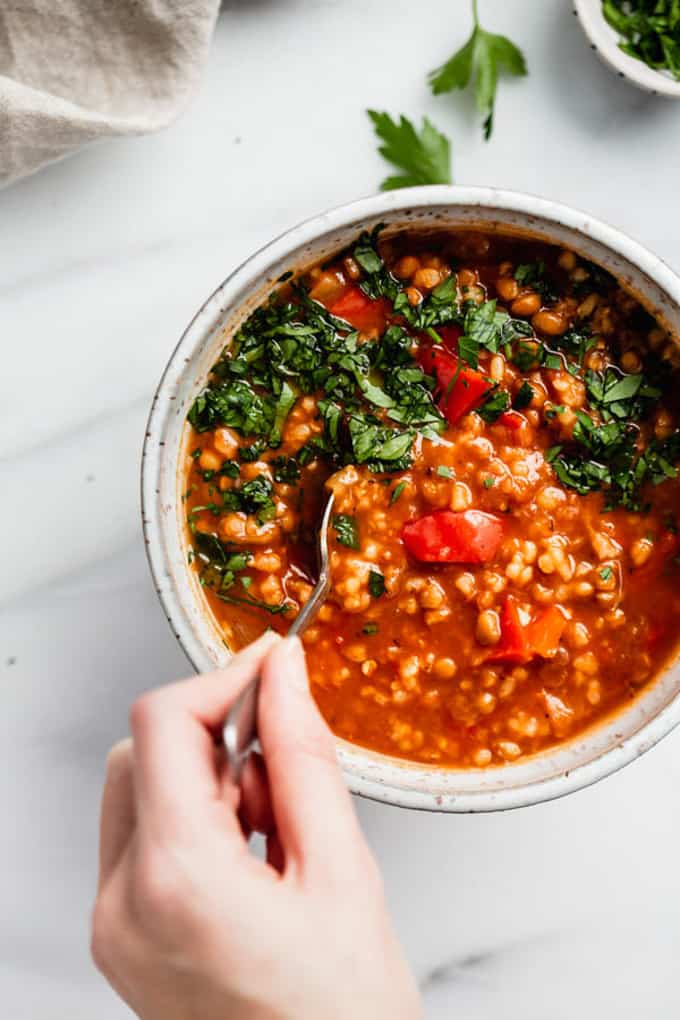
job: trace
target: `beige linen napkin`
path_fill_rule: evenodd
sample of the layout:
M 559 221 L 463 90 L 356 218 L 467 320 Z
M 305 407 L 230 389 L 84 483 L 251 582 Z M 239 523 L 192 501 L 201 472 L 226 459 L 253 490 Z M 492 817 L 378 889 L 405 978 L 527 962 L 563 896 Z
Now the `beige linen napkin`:
M 70 153 L 86 143 L 107 136 L 153 131 L 168 124 L 182 109 L 197 84 L 206 57 L 219 6 L 219 0 L 0 0 L 0 187 Z

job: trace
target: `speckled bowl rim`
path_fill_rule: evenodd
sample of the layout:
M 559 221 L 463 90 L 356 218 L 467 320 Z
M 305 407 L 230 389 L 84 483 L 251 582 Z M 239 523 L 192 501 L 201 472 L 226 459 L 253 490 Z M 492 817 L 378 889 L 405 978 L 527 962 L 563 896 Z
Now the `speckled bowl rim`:
M 573 11 L 590 43 L 591 47 L 603 62 L 620 77 L 627 80 L 638 88 L 657 96 L 680 99 L 680 82 L 674 79 L 670 73 L 652 68 L 621 50 L 618 44 L 621 40 L 619 35 L 607 21 L 603 14 L 601 0 L 573 0 Z
M 169 361 L 153 399 L 144 442 L 141 483 L 143 531 L 148 558 L 157 593 L 174 634 L 196 671 L 206 671 L 229 660 L 186 564 L 178 473 L 186 409 L 205 379 L 216 354 L 235 325 L 271 289 L 283 268 L 316 263 L 320 251 L 339 249 L 337 240 L 380 222 L 396 227 L 478 226 L 528 233 L 555 243 L 567 244 L 587 257 L 596 252 L 678 336 L 680 332 L 680 279 L 663 261 L 618 230 L 579 211 L 539 197 L 492 188 L 437 186 L 409 189 L 367 197 L 316 216 L 292 228 L 249 257 L 214 292 L 188 326 Z M 460 813 L 504 810 L 551 800 L 581 789 L 615 772 L 648 750 L 680 723 L 680 667 L 672 665 L 626 709 L 576 739 L 517 763 L 481 770 L 459 770 L 425 766 L 382 755 L 338 739 L 337 754 L 350 791 L 367 798 L 412 809 Z

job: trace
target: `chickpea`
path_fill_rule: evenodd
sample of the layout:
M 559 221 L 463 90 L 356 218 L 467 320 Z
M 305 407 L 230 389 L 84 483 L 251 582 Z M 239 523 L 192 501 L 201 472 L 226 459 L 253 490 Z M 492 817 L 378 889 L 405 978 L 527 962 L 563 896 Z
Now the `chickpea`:
M 438 269 L 430 268 L 419 268 L 416 272 L 413 278 L 413 282 L 415 287 L 422 291 L 432 290 L 439 284 L 441 277 Z
M 653 550 L 653 542 L 646 538 L 642 538 L 635 541 L 631 547 L 630 556 L 634 567 L 638 568 L 643 566 L 649 559 Z
M 467 601 L 471 599 L 475 594 L 476 590 L 476 582 L 474 574 L 468 572 L 464 572 L 455 580 L 455 586 L 465 599 Z
M 500 756 L 508 760 L 514 760 L 521 756 L 521 748 L 516 742 L 504 740 L 497 743 L 496 748 Z
M 477 284 L 477 274 L 472 270 L 464 268 L 458 272 L 458 283 L 461 288 L 471 287 Z
M 476 627 L 476 638 L 479 643 L 486 646 L 498 644 L 501 636 L 501 631 L 499 615 L 496 611 L 489 609 L 485 609 L 478 615 Z
M 539 310 L 541 306 L 541 300 L 539 295 L 532 291 L 528 291 L 517 297 L 512 303 L 510 309 L 512 315 L 522 317 L 528 318 L 536 314 Z
M 213 443 L 217 451 L 226 458 L 232 458 L 235 454 L 238 448 L 238 441 L 234 433 L 229 428 L 221 427 L 215 430 L 213 438 Z
M 436 660 L 433 669 L 434 674 L 441 679 L 450 679 L 455 675 L 457 667 L 453 659 L 446 657 L 441 657 Z
M 599 297 L 596 293 L 592 293 L 586 297 L 577 308 L 577 314 L 579 318 L 584 319 L 590 316 L 595 309 L 599 301 Z
M 536 311 L 532 318 L 532 325 L 538 331 L 550 336 L 556 336 L 561 335 L 566 331 L 568 323 L 564 316 L 555 311 L 547 310 Z
M 222 462 L 221 458 L 213 450 L 207 449 L 202 451 L 199 460 L 199 464 L 202 469 L 206 471 L 215 471 L 220 469 Z
M 560 254 L 558 261 L 558 265 L 567 272 L 573 271 L 576 267 L 576 257 L 573 252 L 566 250 Z
M 662 440 L 670 436 L 673 431 L 673 419 L 670 413 L 666 409 L 662 408 L 657 411 L 655 418 L 654 433 L 657 440 Z
M 401 258 L 394 267 L 393 271 L 396 276 L 401 279 L 411 279 L 420 267 L 420 261 L 414 256 L 408 255 Z
M 361 275 L 361 270 L 357 262 L 351 256 L 347 256 L 343 261 L 343 267 L 345 272 L 350 279 L 354 281 L 358 280 Z
M 621 366 L 624 371 L 631 373 L 640 373 L 642 366 L 642 362 L 638 353 L 632 350 L 628 350 L 622 355 L 621 362 Z
M 414 307 L 421 303 L 423 297 L 421 293 L 417 288 L 413 287 L 407 287 L 406 292 L 407 298 L 411 306 Z
M 501 382 L 503 379 L 505 371 L 505 358 L 500 354 L 495 354 L 491 359 L 489 367 L 489 376 L 496 382 Z
M 472 494 L 468 486 L 462 482 L 455 482 L 453 489 L 450 504 L 450 508 L 454 511 L 463 511 L 470 508 L 472 504 Z
M 473 762 L 478 767 L 483 767 L 489 764 L 492 759 L 492 753 L 490 749 L 486 748 L 480 748 L 473 754 Z
M 519 290 L 519 286 L 517 282 L 513 277 L 499 277 L 496 282 L 496 289 L 498 294 L 503 301 L 509 302 L 513 301 L 518 296 Z
M 441 257 L 434 254 L 424 254 L 422 257 L 422 263 L 425 267 L 440 270 L 443 264 Z
M 585 367 L 593 371 L 602 371 L 606 364 L 606 356 L 602 351 L 596 350 L 592 350 L 586 355 L 585 362 Z

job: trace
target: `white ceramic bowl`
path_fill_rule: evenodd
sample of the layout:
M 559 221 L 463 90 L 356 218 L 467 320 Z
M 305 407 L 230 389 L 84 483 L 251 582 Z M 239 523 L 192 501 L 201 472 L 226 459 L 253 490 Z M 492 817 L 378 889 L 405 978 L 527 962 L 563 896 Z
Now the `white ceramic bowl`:
M 384 222 L 387 228 L 496 227 L 564 245 L 603 265 L 621 279 L 676 336 L 680 336 L 680 280 L 662 261 L 625 235 L 581 212 L 535 197 L 487 188 L 422 187 L 373 196 L 320 215 L 288 231 L 248 259 L 210 297 L 188 327 L 171 358 L 153 400 L 144 447 L 142 474 L 143 524 L 149 559 L 158 594 L 174 633 L 195 669 L 203 672 L 227 661 L 229 655 L 206 607 L 202 593 L 187 563 L 178 463 L 188 437 L 184 418 L 223 346 L 243 319 L 262 301 L 285 270 L 310 266 L 343 248 L 359 231 Z M 669 669 L 626 710 L 567 744 L 516 763 L 485 770 L 454 770 L 411 763 L 338 740 L 338 756 L 352 792 L 397 805 L 437 811 L 472 812 L 506 809 L 552 799 L 595 782 L 638 757 L 680 722 L 680 666 Z
M 653 94 L 673 98 L 680 98 L 680 83 L 668 71 L 655 69 L 622 51 L 619 46 L 621 39 L 620 35 L 607 21 L 603 13 L 601 0 L 574 0 L 574 12 L 578 18 L 593 48 L 604 62 L 620 76 L 625 78 L 638 87 Z

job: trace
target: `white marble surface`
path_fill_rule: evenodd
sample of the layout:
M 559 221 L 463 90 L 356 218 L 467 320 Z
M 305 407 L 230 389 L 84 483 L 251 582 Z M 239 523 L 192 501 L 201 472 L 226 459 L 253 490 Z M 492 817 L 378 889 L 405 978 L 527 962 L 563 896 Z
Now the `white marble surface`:
M 0 376 L 0 600 L 1 743 L 0 1014 L 8 1020 L 119 1020 L 128 1015 L 93 970 L 88 957 L 88 916 L 94 879 L 98 799 L 106 748 L 126 731 L 127 706 L 142 689 L 182 675 L 187 667 L 155 601 L 139 536 L 138 463 L 147 406 L 168 354 L 197 305 L 243 256 L 284 228 L 322 209 L 372 191 L 383 173 L 363 111 L 367 105 L 418 115 L 426 111 L 453 136 L 455 176 L 460 183 L 492 183 L 558 198 L 618 225 L 680 268 L 676 169 L 680 164 L 680 103 L 650 98 L 610 75 L 589 49 L 565 0 L 481 0 L 482 15 L 491 29 L 510 32 L 525 48 L 532 73 L 528 81 L 501 83 L 494 140 L 484 146 L 467 102 L 429 98 L 423 75 L 464 38 L 468 4 L 443 0 L 231 0 L 221 16 L 202 93 L 178 125 L 159 136 L 101 144 L 0 194 L 0 320 L 3 360 Z M 437 817 L 359 803 L 361 821 L 382 865 L 398 928 L 425 988 L 430 1019 L 672 1020 L 680 1010 L 677 958 L 680 947 L 680 733 L 623 773 L 563 802 L 493 817 Z

